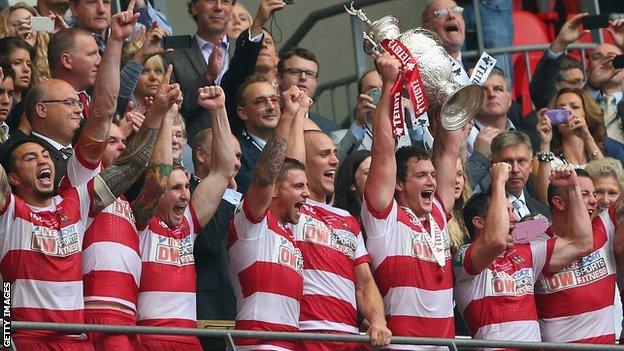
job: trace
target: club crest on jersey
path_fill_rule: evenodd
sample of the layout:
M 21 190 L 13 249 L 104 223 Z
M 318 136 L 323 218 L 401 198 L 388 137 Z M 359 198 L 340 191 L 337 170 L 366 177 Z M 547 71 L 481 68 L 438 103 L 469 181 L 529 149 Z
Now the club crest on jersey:
M 586 285 L 610 275 L 607 262 L 603 254 L 603 248 L 573 262 L 570 266 L 546 278 L 541 278 L 538 287 L 538 291 L 542 291 L 555 292 L 565 290 L 574 287 Z
M 38 251 L 50 256 L 66 257 L 75 254 L 81 250 L 80 239 L 78 232 L 76 230 L 75 225 L 71 225 L 58 230 L 40 226 L 34 226 L 32 231 L 31 240 L 31 249 L 34 251 Z
M 191 236 L 189 236 L 179 239 L 170 238 L 159 236 L 157 245 L 156 246 L 156 262 L 161 263 L 180 266 L 194 264 L 193 249 L 191 238 Z
M 276 262 L 280 264 L 284 265 L 294 270 L 298 273 L 302 275 L 303 273 L 303 260 L 302 255 L 299 249 L 293 246 L 293 244 L 284 238 L 280 238 L 281 242 L 278 246 L 278 249 Z
M 531 268 L 524 268 L 510 274 L 506 272 L 496 272 L 494 276 L 491 279 L 491 288 L 493 296 L 519 296 L 529 294 L 533 294 L 533 274 Z

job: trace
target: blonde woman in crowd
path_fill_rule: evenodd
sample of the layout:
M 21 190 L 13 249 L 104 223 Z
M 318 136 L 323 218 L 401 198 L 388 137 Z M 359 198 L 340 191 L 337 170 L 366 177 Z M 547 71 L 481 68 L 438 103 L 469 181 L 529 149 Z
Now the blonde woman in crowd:
M 595 187 L 595 194 L 599 211 L 604 211 L 616 204 L 617 200 L 623 192 L 624 182 L 624 173 L 620 161 L 606 156 L 605 158 L 589 162 L 586 168 L 586 170 L 590 175 Z
M 228 22 L 226 31 L 228 38 L 234 42 L 239 37 L 240 33 L 250 27 L 252 22 L 252 17 L 248 10 L 240 3 L 235 3 L 232 10 L 232 16 Z M 232 45 L 233 43 L 229 44 Z
M 457 161 L 457 171 L 454 190 L 455 192 L 455 203 L 452 212 L 452 217 L 448 224 L 449 231 L 451 242 L 451 250 L 454 255 L 457 251 L 465 242 L 468 231 L 463 220 L 463 207 L 472 194 L 472 190 L 465 171 L 464 173 L 465 165 L 460 157 Z
M 9 37 L 21 37 L 35 49 L 35 53 L 32 67 L 36 72 L 33 76 L 33 84 L 37 84 L 39 81 L 50 79 L 50 71 L 48 63 L 47 50 L 49 39 L 49 34 L 45 32 L 39 32 L 31 29 L 30 17 L 37 16 L 35 8 L 23 2 L 18 3 L 3 10 L 0 14 L 0 38 Z

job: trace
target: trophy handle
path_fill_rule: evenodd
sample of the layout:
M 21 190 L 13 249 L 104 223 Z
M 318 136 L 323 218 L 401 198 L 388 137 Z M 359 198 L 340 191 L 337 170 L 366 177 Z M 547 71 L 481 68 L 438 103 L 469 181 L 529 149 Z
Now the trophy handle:
M 360 9 L 355 9 L 353 5 L 354 5 L 354 1 L 353 0 L 348 8 L 345 4 L 344 7 L 345 9 L 348 14 L 352 16 L 356 16 L 361 20 L 368 26 L 370 26 L 372 22 L 368 18 L 364 12 Z
M 372 56 L 373 58 L 377 58 L 381 56 L 382 56 L 385 51 L 382 46 L 377 43 L 365 32 L 363 32 L 364 44 L 364 49 L 367 54 Z

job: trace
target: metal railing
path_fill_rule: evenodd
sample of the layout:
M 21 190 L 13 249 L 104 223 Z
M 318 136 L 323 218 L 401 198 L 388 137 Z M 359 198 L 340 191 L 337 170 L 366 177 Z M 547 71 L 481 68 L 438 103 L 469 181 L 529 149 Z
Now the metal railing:
M 101 325 L 89 324 L 68 324 L 37 322 L 11 321 L 11 330 L 44 330 L 71 333 L 95 332 L 121 334 L 150 334 L 206 337 L 217 338 L 226 338 L 229 350 L 237 350 L 232 342 L 232 338 L 243 338 L 300 341 L 304 340 L 317 341 L 346 342 L 369 343 L 371 338 L 366 335 L 310 333 L 302 332 L 275 332 L 217 329 L 201 329 L 162 327 Z M 423 345 L 446 346 L 453 350 L 457 351 L 459 347 L 466 348 L 486 347 L 491 348 L 514 348 L 530 350 L 563 350 L 606 351 L 612 350 L 623 351 L 624 347 L 616 345 L 601 345 L 539 342 L 502 341 L 467 339 L 449 339 L 418 337 L 409 337 L 393 336 L 391 340 L 392 344 L 413 345 Z

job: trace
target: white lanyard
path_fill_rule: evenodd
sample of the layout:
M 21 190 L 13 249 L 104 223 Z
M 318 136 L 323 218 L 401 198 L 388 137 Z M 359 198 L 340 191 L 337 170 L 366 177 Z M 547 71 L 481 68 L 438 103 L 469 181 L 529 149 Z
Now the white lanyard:
M 431 250 L 435 260 L 437 264 L 441 267 L 445 267 L 445 253 L 444 240 L 443 236 L 442 231 L 435 220 L 431 214 L 428 214 L 429 221 L 431 234 L 427 231 L 421 221 L 414 214 L 409 208 L 406 207 L 404 208 L 415 224 L 419 225 L 422 229 L 421 233 L 424 237 L 427 243 Z

